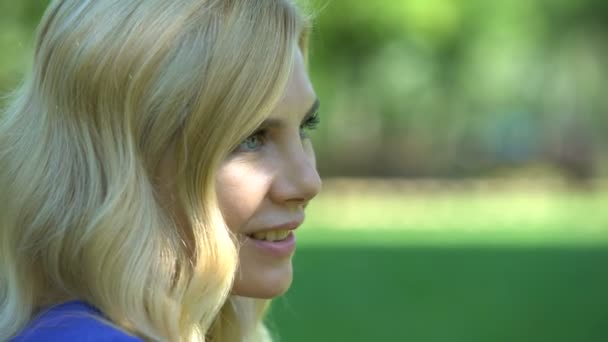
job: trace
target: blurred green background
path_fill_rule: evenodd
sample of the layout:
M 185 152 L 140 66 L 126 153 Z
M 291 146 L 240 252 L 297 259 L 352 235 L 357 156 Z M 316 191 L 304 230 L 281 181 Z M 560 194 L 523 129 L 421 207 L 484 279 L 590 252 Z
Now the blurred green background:
M 404 1 L 316 0 L 312 6 L 316 19 L 311 54 L 311 74 L 322 104 L 322 124 L 314 136 L 325 191 L 309 206 L 307 222 L 299 231 L 294 283 L 287 295 L 276 300 L 269 321 L 280 341 L 608 341 L 608 136 L 608 98 L 604 95 L 608 69 L 608 2 L 597 0 L 416 0 Z M 0 1 L 0 93 L 14 88 L 30 64 L 34 29 L 48 1 L 38 0 Z

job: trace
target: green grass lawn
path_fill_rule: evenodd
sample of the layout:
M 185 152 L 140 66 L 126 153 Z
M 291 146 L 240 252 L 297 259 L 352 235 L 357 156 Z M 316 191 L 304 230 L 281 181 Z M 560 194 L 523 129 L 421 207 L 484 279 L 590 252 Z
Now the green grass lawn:
M 512 191 L 494 194 L 484 199 L 480 193 L 419 193 L 415 196 L 390 194 L 385 197 L 361 194 L 358 203 L 339 193 L 327 194 L 309 208 L 310 221 L 298 232 L 298 250 L 294 259 L 295 277 L 292 287 L 286 295 L 274 301 L 269 323 L 280 341 L 426 341 L 430 342 L 485 341 L 608 341 L 608 225 L 606 193 L 576 194 L 564 192 L 543 194 Z M 494 215 L 502 212 L 516 215 Z

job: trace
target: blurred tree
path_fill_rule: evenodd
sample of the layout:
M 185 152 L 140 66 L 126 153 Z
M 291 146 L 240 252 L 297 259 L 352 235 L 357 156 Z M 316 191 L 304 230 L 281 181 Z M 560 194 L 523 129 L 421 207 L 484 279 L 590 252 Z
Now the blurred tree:
M 608 2 L 597 0 L 518 0 L 495 2 L 480 0 L 416 0 L 406 1 L 312 0 L 316 21 L 312 44 L 311 67 L 312 77 L 322 101 L 322 125 L 314 136 L 318 147 L 319 166 L 324 176 L 447 177 L 467 177 L 491 175 L 497 170 L 543 164 L 564 170 L 564 174 L 575 179 L 586 179 L 607 173 L 599 167 L 607 163 L 601 151 L 607 147 L 608 105 L 602 86 L 608 77 Z M 0 47 L 4 51 L 0 56 L 0 92 L 7 92 L 17 84 L 31 59 L 33 33 L 48 0 L 0 1 Z

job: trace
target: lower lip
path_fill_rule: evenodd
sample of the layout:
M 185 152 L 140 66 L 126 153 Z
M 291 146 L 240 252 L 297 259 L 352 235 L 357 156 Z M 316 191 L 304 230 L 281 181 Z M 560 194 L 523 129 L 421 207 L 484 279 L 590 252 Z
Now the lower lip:
M 295 233 L 291 232 L 285 239 L 280 241 L 276 241 L 256 240 L 252 238 L 248 239 L 253 242 L 256 247 L 271 255 L 278 257 L 286 257 L 291 255 L 295 250 L 296 244 Z

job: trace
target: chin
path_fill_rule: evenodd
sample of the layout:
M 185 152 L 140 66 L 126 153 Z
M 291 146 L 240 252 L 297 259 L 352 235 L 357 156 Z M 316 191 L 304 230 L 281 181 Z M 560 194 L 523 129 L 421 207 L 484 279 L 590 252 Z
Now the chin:
M 287 270 L 274 270 L 271 272 L 247 272 L 247 275 L 238 276 L 233 287 L 232 292 L 233 295 L 252 298 L 265 299 L 271 299 L 282 295 L 286 293 L 291 285 L 293 278 L 293 274 L 290 264 Z
M 290 287 L 291 281 L 289 284 L 282 286 L 270 287 L 260 288 L 255 291 L 252 291 L 247 297 L 253 298 L 264 299 L 272 299 L 280 296 L 286 293 Z

